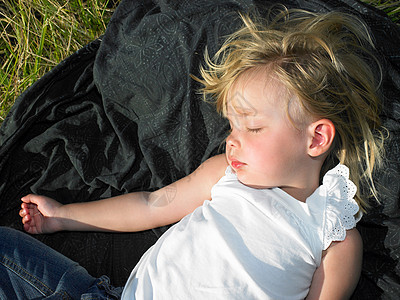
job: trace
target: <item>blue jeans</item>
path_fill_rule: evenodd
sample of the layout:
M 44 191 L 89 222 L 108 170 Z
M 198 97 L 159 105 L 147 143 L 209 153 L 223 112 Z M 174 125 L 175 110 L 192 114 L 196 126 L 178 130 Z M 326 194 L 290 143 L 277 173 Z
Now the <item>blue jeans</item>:
M 110 286 L 108 278 L 105 275 L 97 279 L 88 274 L 86 270 L 77 263 L 73 261 L 28 235 L 19 231 L 10 228 L 0 227 L 0 299 L 119 299 L 123 289 Z

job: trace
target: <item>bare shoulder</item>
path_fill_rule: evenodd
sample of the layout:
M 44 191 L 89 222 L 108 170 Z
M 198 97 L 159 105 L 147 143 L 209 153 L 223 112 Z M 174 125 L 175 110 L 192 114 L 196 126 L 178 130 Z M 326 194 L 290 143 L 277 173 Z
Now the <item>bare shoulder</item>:
M 346 233 L 346 238 L 342 241 L 334 242 L 330 245 L 326 251 L 326 255 L 329 253 L 338 253 L 342 254 L 362 249 L 362 241 L 361 236 L 357 229 L 353 228 L 354 229 L 347 230 Z
M 225 171 L 228 165 L 226 159 L 225 155 L 221 154 L 222 155 L 217 155 L 208 159 L 204 162 L 192 173 L 186 177 L 176 182 L 178 188 L 181 193 L 185 192 L 184 198 L 185 197 L 190 195 L 191 201 L 195 206 L 202 204 L 204 200 L 211 200 L 211 189 L 225 173 Z
M 225 173 L 225 171 L 228 165 L 225 154 L 221 154 L 212 157 L 208 159 L 199 166 L 193 173 L 189 175 L 192 179 L 197 176 L 201 176 L 201 178 L 206 180 L 210 180 L 212 184 L 215 184 Z
M 177 181 L 150 194 L 148 202 L 151 210 L 152 227 L 156 227 L 174 223 L 203 204 L 205 200 L 211 200 L 211 189 L 225 173 L 226 167 L 228 166 L 225 155 L 217 155 L 205 161 L 191 174 Z
M 362 255 L 362 250 L 363 248 L 361 236 L 356 228 L 350 230 L 347 230 L 345 240 L 338 242 L 333 242 L 328 249 L 324 252 L 321 264 L 317 269 L 314 275 L 313 279 L 307 299 L 349 299 L 358 282 L 361 273 Z

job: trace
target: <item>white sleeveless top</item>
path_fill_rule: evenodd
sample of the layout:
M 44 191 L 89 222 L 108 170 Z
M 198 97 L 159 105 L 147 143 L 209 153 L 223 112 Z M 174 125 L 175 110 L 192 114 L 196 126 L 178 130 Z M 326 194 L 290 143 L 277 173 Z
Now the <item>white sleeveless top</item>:
M 143 256 L 131 274 L 124 289 L 122 299 L 294 299 L 304 299 L 308 292 L 314 272 L 321 262 L 322 251 L 328 248 L 332 241 L 341 241 L 345 239 L 346 230 L 353 228 L 358 220 L 355 216 L 360 209 L 353 198 L 357 189 L 349 179 L 348 167 L 339 165 L 324 175 L 323 183 L 304 203 L 295 199 L 279 188 L 267 189 L 254 189 L 241 184 L 229 166 L 226 173 L 212 189 L 212 201 L 208 201 L 168 230 Z

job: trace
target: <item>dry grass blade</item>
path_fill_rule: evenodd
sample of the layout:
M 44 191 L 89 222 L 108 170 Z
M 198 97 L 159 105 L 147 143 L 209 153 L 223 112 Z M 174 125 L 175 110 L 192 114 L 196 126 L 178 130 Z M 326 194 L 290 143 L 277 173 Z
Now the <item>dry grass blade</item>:
M 4 0 L 0 5 L 0 62 L 1 66 L 0 75 L 0 123 L 4 118 L 18 95 L 29 86 L 63 59 L 104 33 L 107 24 L 118 1 L 102 0 L 71 0 L 67 1 L 59 0 Z
M 390 17 L 393 22 L 398 23 L 400 22 L 400 1 L 388 0 L 384 1 L 378 0 L 364 0 L 363 2 L 371 5 L 377 8 L 378 9 L 383 11 Z

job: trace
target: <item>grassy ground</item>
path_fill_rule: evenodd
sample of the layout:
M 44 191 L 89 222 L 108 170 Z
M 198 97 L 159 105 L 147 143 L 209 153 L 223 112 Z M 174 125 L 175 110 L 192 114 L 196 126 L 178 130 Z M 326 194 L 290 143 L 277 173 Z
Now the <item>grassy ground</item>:
M 30 85 L 63 59 L 104 33 L 107 24 L 119 0 L 3 0 L 0 4 L 0 62 L 1 66 L 0 73 L 0 124 L 1 124 L 17 96 Z M 371 3 L 386 12 L 394 22 L 400 23 L 400 1 L 389 1 L 365 0 L 364 2 Z
M 62 60 L 86 44 L 104 33 L 107 24 L 116 5 L 119 0 L 32 0 L 3 0 L 0 4 L 0 62 L 1 66 L 0 73 L 0 125 L 18 95 L 46 72 Z
M 400 1 L 388 1 L 370 0 L 366 0 L 362 2 L 368 3 L 386 12 L 386 13 L 395 23 L 400 24 Z

